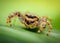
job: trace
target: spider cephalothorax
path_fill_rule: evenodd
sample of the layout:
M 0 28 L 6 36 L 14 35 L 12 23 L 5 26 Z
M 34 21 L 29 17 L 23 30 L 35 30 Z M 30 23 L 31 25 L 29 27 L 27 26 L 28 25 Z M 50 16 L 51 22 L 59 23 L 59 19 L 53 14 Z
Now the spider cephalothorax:
M 22 23 L 28 28 L 33 29 L 37 27 L 38 26 L 40 26 L 39 30 L 36 32 L 42 32 L 44 28 L 45 29 L 46 28 L 46 24 L 49 24 L 47 25 L 51 28 L 50 29 L 47 34 L 47 35 L 51 32 L 52 28 L 52 26 L 49 21 L 47 17 L 43 16 L 41 17 L 35 16 L 37 15 L 27 14 L 23 15 L 19 12 L 15 12 L 17 13 L 13 13 L 13 15 L 8 16 L 7 23 L 10 23 L 10 26 L 12 26 L 11 22 L 11 18 L 15 17 L 13 16 L 18 16 L 18 17 L 21 22 Z
M 27 27 L 32 29 L 37 27 L 40 23 L 40 21 L 38 17 L 34 15 L 26 14 L 25 17 L 25 22 Z

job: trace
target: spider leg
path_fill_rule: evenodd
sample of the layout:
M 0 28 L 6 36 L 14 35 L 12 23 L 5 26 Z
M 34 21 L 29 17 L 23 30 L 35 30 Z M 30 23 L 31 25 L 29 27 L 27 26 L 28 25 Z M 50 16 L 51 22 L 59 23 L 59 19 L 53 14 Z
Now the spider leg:
M 12 26 L 11 19 L 16 16 L 20 17 L 20 12 L 15 12 L 17 13 L 13 13 L 13 15 L 8 16 L 7 21 L 5 21 L 11 25 L 9 26 Z
M 47 23 L 50 29 L 47 34 L 48 36 L 52 30 L 52 26 L 48 20 Z
M 7 22 L 7 23 L 11 24 L 9 25 L 12 26 L 11 19 L 12 17 L 13 19 L 14 15 L 10 15 L 9 17 L 8 15 Z
M 40 25 L 40 30 L 39 28 L 38 33 L 42 32 L 46 27 L 46 22 L 42 22 Z

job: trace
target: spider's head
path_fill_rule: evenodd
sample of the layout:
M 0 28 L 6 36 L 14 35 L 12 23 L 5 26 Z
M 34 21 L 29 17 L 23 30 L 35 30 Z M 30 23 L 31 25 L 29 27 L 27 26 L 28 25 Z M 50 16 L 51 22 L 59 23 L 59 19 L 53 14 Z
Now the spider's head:
M 34 15 L 26 14 L 25 17 L 25 21 L 28 27 L 29 26 L 31 28 L 33 28 L 39 25 L 39 18 L 38 17 Z

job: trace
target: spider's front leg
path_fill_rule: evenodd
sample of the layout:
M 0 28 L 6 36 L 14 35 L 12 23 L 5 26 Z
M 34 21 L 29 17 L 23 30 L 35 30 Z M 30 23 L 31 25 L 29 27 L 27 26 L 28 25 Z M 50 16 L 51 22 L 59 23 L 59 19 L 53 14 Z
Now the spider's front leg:
M 48 36 L 52 30 L 52 26 L 48 20 L 47 23 L 50 29 L 47 34 Z
M 40 27 L 38 31 L 38 33 L 42 32 L 46 27 L 46 22 L 42 22 L 40 25 Z
M 13 13 L 13 15 L 8 16 L 7 21 L 8 24 L 9 22 L 10 26 L 12 26 L 11 19 L 16 16 L 20 17 L 20 12 L 15 12 L 17 13 Z
M 41 16 L 43 17 L 40 17 L 40 27 L 38 31 L 38 32 L 42 32 L 46 27 L 46 23 L 47 19 L 45 16 Z

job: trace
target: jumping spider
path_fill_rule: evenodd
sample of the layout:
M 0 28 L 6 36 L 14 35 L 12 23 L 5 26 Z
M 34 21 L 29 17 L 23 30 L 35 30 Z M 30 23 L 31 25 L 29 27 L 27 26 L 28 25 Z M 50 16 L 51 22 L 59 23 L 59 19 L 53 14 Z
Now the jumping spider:
M 48 20 L 48 18 L 44 16 L 40 17 L 30 14 L 27 14 L 23 15 L 19 12 L 15 12 L 14 14 L 13 12 L 13 15 L 8 16 L 7 21 L 8 24 L 9 22 L 11 27 L 12 26 L 11 22 L 11 18 L 16 17 L 14 16 L 18 16 L 18 17 L 21 22 L 22 23 L 28 28 L 33 29 L 37 27 L 38 26 L 40 26 L 39 30 L 37 32 L 39 33 L 43 31 L 46 27 L 47 23 L 50 29 L 47 34 L 47 35 L 51 32 L 52 28 L 52 26 Z

